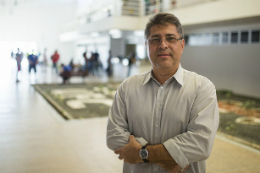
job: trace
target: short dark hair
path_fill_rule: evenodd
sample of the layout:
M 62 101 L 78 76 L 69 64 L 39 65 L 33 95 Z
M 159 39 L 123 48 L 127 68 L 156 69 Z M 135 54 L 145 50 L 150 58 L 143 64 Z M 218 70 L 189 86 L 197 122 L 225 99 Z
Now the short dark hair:
M 146 25 L 145 32 L 145 38 L 147 41 L 149 34 L 150 36 L 150 30 L 152 26 L 160 24 L 161 25 L 167 26 L 167 23 L 174 24 L 176 26 L 178 34 L 180 35 L 180 38 L 184 39 L 184 32 L 181 24 L 178 18 L 174 15 L 170 13 L 159 13 L 151 17 Z

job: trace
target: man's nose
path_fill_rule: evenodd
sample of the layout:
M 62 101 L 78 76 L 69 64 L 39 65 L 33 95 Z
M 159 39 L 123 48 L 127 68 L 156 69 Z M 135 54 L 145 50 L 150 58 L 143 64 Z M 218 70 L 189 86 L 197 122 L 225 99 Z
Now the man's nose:
M 160 45 L 160 49 L 161 48 L 163 49 L 168 48 L 168 46 L 165 39 L 161 39 Z

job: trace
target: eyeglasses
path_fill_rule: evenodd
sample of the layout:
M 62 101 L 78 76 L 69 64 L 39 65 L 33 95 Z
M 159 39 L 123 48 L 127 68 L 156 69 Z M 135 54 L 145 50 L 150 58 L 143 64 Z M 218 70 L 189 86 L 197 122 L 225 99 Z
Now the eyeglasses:
M 173 44 L 178 43 L 176 42 L 183 39 L 181 38 L 169 37 L 165 39 L 156 38 L 148 39 L 148 43 L 151 45 L 160 45 L 162 41 L 163 40 L 164 40 L 166 44 Z

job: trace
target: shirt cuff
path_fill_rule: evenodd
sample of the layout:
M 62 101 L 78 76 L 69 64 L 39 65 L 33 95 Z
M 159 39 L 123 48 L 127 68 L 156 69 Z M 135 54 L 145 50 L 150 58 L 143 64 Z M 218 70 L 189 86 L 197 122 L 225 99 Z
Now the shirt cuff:
M 143 146 L 147 145 L 149 143 L 142 137 L 135 137 L 136 141 L 137 141 Z
M 163 144 L 169 153 L 178 165 L 182 168 L 184 168 L 189 165 L 189 162 L 187 158 L 186 157 L 179 148 L 177 144 L 171 139 L 170 139 L 163 143 Z

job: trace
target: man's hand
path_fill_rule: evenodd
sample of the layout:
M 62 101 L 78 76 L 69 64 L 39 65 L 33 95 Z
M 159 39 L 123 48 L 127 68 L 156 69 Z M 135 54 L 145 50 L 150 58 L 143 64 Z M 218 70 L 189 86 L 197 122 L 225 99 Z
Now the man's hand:
M 125 146 L 114 151 L 116 153 L 114 154 L 119 154 L 119 158 L 120 160 L 124 160 L 124 162 L 132 164 L 137 164 L 135 163 L 143 162 L 143 161 L 139 155 L 139 152 L 142 147 L 140 143 L 136 141 L 133 135 L 132 134 L 129 138 L 129 143 L 125 145 Z
M 182 171 L 182 168 L 177 164 L 172 165 L 174 164 L 156 164 L 158 165 L 167 171 L 171 173 L 184 173 L 189 166 L 185 167 Z

